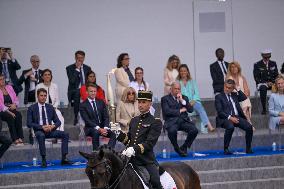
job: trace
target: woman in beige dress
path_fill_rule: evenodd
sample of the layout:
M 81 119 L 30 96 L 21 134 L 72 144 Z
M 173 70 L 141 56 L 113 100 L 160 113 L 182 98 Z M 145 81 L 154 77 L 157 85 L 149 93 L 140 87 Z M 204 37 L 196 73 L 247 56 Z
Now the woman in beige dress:
M 126 133 L 128 132 L 129 128 L 129 123 L 132 118 L 139 115 L 140 113 L 139 109 L 138 108 L 138 103 L 135 89 L 131 87 L 127 87 L 123 92 L 121 99 L 121 100 L 118 104 L 117 108 L 116 109 L 116 120 L 119 124 L 120 123 L 121 130 Z
M 129 65 L 130 61 L 129 55 L 127 53 L 123 53 L 119 55 L 117 59 L 117 68 L 115 71 L 116 85 L 115 89 L 116 97 L 117 104 L 121 99 L 122 94 L 124 90 L 124 89 L 128 87 L 130 82 L 135 80 L 134 79 L 133 72 L 129 69 Z
M 232 79 L 235 81 L 237 89 L 242 91 L 247 97 L 248 98 L 244 101 L 240 102 L 240 104 L 245 115 L 248 121 L 248 122 L 252 124 L 251 119 L 251 110 L 252 106 L 249 98 L 250 94 L 250 91 L 247 82 L 245 78 L 241 73 L 241 69 L 240 64 L 236 61 L 234 61 L 229 64 L 228 71 L 226 78 L 227 79 Z M 254 130 L 256 129 L 253 126 Z
M 166 95 L 170 93 L 171 84 L 176 81 L 176 79 L 178 75 L 178 68 L 180 64 L 180 60 L 178 56 L 174 55 L 173 55 L 169 57 L 167 65 L 165 69 L 164 70 L 164 94 Z

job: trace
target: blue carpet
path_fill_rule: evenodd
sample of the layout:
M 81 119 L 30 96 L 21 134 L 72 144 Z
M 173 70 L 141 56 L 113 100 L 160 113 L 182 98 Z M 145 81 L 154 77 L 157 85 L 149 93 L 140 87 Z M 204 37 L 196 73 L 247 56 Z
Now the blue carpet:
M 159 162 L 174 161 L 197 160 L 211 159 L 222 158 L 234 158 L 248 156 L 260 156 L 267 155 L 284 154 L 284 151 L 273 151 L 272 152 L 271 147 L 257 147 L 253 149 L 254 153 L 252 154 L 245 154 L 243 149 L 232 149 L 232 151 L 236 153 L 232 155 L 223 155 L 223 151 L 218 150 L 204 151 L 196 152 L 195 156 L 192 152 L 190 152 L 188 157 L 181 157 L 177 155 L 179 154 L 173 153 L 167 154 L 167 158 L 162 158 L 162 154 L 157 154 L 157 159 Z M 10 174 L 28 172 L 39 171 L 43 171 L 56 170 L 65 169 L 84 168 L 86 165 L 86 161 L 83 159 L 74 159 L 76 160 L 72 160 L 75 164 L 68 166 L 61 166 L 59 160 L 49 161 L 48 162 L 48 167 L 46 168 L 41 168 L 40 166 L 40 162 L 38 166 L 32 166 L 32 162 L 17 162 L 5 163 L 2 169 L 0 169 L 0 174 Z

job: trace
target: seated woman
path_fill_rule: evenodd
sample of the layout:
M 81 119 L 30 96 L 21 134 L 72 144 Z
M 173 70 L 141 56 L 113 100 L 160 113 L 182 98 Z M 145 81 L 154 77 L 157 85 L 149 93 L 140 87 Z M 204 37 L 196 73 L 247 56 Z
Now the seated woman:
M 116 109 L 116 121 L 121 124 L 120 125 L 123 132 L 127 133 L 129 129 L 129 123 L 132 118 L 140 114 L 140 112 L 138 108 L 138 104 L 137 97 L 135 90 L 131 87 L 127 87 L 123 92 L 123 96 L 122 94 L 121 100 L 118 104 L 117 108 Z
M 135 76 L 134 81 L 130 82 L 129 87 L 131 87 L 136 90 L 136 95 L 138 95 L 138 91 L 140 90 L 149 91 L 149 86 L 148 82 L 145 82 L 143 76 L 144 78 L 144 72 L 143 68 L 139 67 L 138 66 L 135 70 Z M 150 108 L 150 112 L 152 116 L 153 115 L 155 114 L 155 110 L 152 105 Z
M 284 124 L 284 77 L 283 75 L 279 75 L 276 79 L 275 81 L 276 87 L 276 92 L 271 94 L 270 98 L 269 99 L 269 113 L 270 117 L 269 124 L 269 128 L 272 130 L 274 130 L 282 124 Z
M 148 91 L 149 89 L 149 84 L 146 82 L 144 80 L 143 75 L 144 77 L 144 72 L 143 68 L 139 67 L 135 68 L 135 76 L 134 81 L 131 81 L 129 85 L 129 87 L 133 87 L 138 95 L 138 91 L 141 90 Z
M 178 68 L 180 64 L 180 60 L 178 56 L 174 55 L 173 55 L 169 57 L 166 68 L 164 70 L 164 94 L 166 95 L 170 93 L 171 84 L 175 82 L 178 75 Z
M 57 115 L 61 123 L 60 127 L 57 128 L 57 130 L 64 131 L 64 118 L 62 115 L 62 114 L 58 108 L 58 106 L 60 103 L 58 87 L 53 81 L 52 83 L 52 72 L 50 69 L 46 69 L 42 71 L 42 78 L 43 82 L 37 85 L 35 90 L 35 94 L 37 94 L 37 90 L 41 88 L 44 88 L 47 92 L 47 96 L 46 103 L 48 103 L 52 105 L 55 109 Z M 38 103 L 38 100 L 37 95 L 35 98 Z
M 226 78 L 227 79 L 232 79 L 235 81 L 237 89 L 242 91 L 248 98 L 240 103 L 242 109 L 249 123 L 252 124 L 251 119 L 251 112 L 252 106 L 249 98 L 250 94 L 250 91 L 247 82 L 245 78 L 242 74 L 241 72 L 241 68 L 239 63 L 235 61 L 234 61 L 229 64 L 228 71 Z M 253 129 L 255 130 L 254 126 Z
M 207 127 L 208 131 L 210 131 L 211 132 L 215 130 L 209 120 L 207 114 L 202 105 L 201 100 L 199 96 L 199 92 L 197 86 L 196 81 L 193 80 L 190 73 L 189 69 L 186 64 L 181 64 L 179 68 L 179 74 L 177 77 L 177 78 L 180 83 L 181 87 L 181 91 L 182 95 L 184 95 L 188 97 L 190 103 L 193 107 L 194 109 L 199 115 L 203 126 Z
M 98 85 L 97 86 L 96 79 L 96 75 L 93 71 L 89 71 L 86 76 L 86 78 L 85 85 L 82 85 L 80 89 L 80 92 L 81 100 L 84 101 L 88 98 L 88 94 L 86 88 L 86 84 L 88 83 L 92 83 L 97 87 L 97 91 L 96 98 L 102 100 L 106 103 L 108 103 L 107 98 L 106 98 L 104 90 Z
M 12 86 L 8 85 L 5 84 L 5 79 L 3 75 L 4 74 L 0 74 L 0 116 L 2 120 L 7 122 L 12 141 L 17 145 L 23 145 L 23 141 L 24 135 L 23 137 L 22 121 L 22 117 L 21 113 L 17 110 L 17 106 L 19 105 L 19 101 L 14 90 Z

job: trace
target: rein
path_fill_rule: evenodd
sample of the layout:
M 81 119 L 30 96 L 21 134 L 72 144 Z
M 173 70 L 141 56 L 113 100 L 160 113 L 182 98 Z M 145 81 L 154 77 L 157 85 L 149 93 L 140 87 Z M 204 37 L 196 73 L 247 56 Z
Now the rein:
M 122 178 L 124 175 L 126 171 L 129 164 L 129 162 L 131 158 L 129 158 L 126 163 L 124 167 L 119 175 L 113 183 L 113 184 L 109 186 L 107 183 L 106 186 L 102 188 L 99 188 L 91 187 L 91 189 L 111 189 L 111 188 L 115 189 L 118 185 L 122 179 Z M 89 167 L 92 169 L 92 173 L 94 176 L 94 168 L 99 165 L 102 164 L 106 164 L 107 169 L 111 168 L 109 167 L 111 166 L 107 163 L 111 161 L 107 160 L 104 160 L 104 161 L 98 163 L 93 166 L 92 167 L 88 166 Z M 110 171 L 111 173 L 111 170 Z

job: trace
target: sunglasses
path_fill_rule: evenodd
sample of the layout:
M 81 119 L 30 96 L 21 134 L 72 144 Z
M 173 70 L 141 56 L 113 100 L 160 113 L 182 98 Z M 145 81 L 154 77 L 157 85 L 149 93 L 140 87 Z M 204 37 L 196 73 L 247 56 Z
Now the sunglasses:
M 129 92 L 126 94 L 131 95 L 135 95 L 135 92 Z

